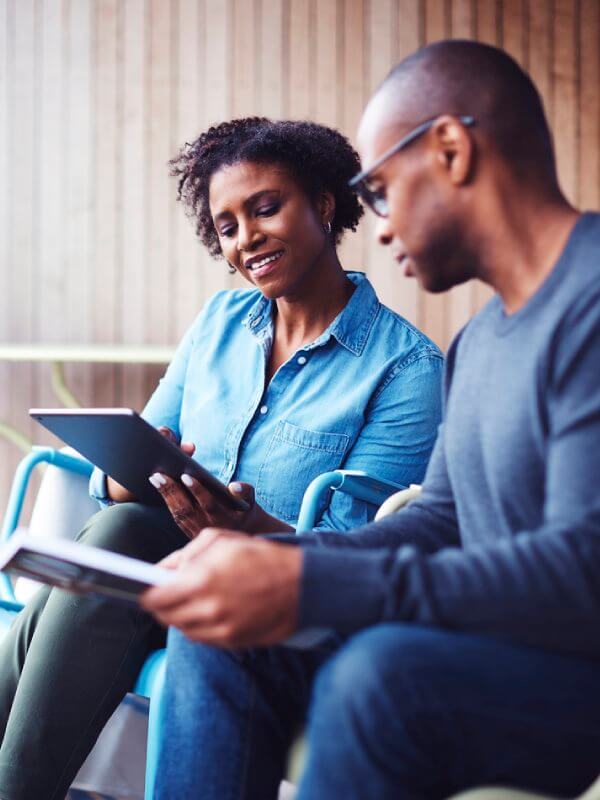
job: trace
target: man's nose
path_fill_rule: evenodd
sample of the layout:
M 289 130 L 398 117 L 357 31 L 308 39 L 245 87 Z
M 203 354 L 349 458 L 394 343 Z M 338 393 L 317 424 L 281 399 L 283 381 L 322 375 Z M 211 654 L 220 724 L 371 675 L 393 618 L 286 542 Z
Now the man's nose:
M 391 244 L 393 237 L 393 232 L 389 222 L 389 218 L 377 217 L 377 220 L 375 228 L 375 239 L 382 245 L 387 245 Z

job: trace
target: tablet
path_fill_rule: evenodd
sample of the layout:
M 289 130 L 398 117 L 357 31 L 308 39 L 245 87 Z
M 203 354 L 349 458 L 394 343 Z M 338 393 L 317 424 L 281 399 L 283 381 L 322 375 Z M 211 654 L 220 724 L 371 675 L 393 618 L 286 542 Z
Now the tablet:
M 233 510 L 243 511 L 248 509 L 247 503 L 231 494 L 225 485 L 131 409 L 125 408 L 101 409 L 30 409 L 29 415 L 131 492 L 140 502 L 158 506 L 164 502 L 159 493 L 148 480 L 153 473 L 159 472 L 179 481 L 182 474 L 188 474 L 196 479 L 224 505 Z

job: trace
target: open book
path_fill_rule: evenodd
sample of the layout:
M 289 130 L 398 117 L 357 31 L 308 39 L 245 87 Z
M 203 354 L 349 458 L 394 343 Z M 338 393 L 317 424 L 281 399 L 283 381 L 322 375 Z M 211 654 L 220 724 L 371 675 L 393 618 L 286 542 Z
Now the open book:
M 128 602 L 136 602 L 139 594 L 151 586 L 164 584 L 176 578 L 174 572 L 139 560 L 87 545 L 63 539 L 35 539 L 23 531 L 13 535 L 9 541 L 0 548 L 0 570 L 9 572 L 80 593 L 93 593 Z

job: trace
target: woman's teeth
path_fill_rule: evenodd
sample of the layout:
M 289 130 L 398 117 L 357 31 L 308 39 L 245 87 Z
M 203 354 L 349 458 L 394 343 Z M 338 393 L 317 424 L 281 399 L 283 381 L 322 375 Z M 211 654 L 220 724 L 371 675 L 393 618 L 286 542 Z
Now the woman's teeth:
M 248 267 L 251 271 L 252 270 L 258 269 L 270 263 L 275 260 L 281 256 L 283 251 L 279 251 L 279 252 L 265 258 L 258 262 L 254 263 Z

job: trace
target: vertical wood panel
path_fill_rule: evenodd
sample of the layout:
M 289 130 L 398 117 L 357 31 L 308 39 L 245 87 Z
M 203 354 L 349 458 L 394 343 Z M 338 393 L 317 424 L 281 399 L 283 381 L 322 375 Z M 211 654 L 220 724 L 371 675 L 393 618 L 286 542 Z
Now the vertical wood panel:
M 583 209 L 598 209 L 600 205 L 600 33 L 600 4 L 595 0 L 582 0 L 580 20 L 580 37 L 581 45 L 579 61 L 579 67 L 581 78 L 581 85 L 579 115 L 580 123 L 579 159 L 579 201 Z
M 178 64 L 176 86 L 176 115 L 171 156 L 186 142 L 192 142 L 204 127 L 204 63 L 201 46 L 203 42 L 202 32 L 204 28 L 203 7 L 195 0 L 178 0 L 177 19 Z M 174 324 L 173 341 L 178 341 L 200 309 L 202 300 L 202 258 L 200 242 L 195 235 L 192 221 L 185 216 L 183 205 L 175 203 L 176 181 L 172 178 L 169 185 L 169 201 L 173 209 L 174 260 L 172 274 L 174 279 L 173 290 Z
M 552 24 L 552 10 L 549 0 L 528 0 L 527 14 L 528 38 L 528 70 L 540 93 L 549 119 L 552 113 Z
M 65 118 L 63 139 L 65 151 L 68 155 L 65 166 L 64 240 L 65 252 L 63 269 L 66 277 L 66 319 L 63 339 L 85 343 L 93 341 L 92 318 L 92 291 L 93 277 L 89 268 L 92 252 L 90 239 L 92 198 L 91 193 L 92 97 L 91 93 L 92 67 L 92 0 L 70 0 L 66 9 L 65 20 L 68 37 L 65 53 Z M 91 371 L 74 365 L 66 369 L 66 377 L 75 394 L 83 403 L 92 403 Z
M 162 58 L 151 50 L 148 33 L 149 9 L 146 0 L 128 0 L 120 9 L 121 16 L 120 55 L 122 67 L 122 118 L 118 146 L 122 156 L 122 167 L 118 176 L 124 224 L 122 231 L 121 282 L 122 301 L 119 308 L 120 316 L 118 327 L 122 341 L 131 344 L 142 344 L 145 340 L 148 297 L 152 295 L 155 262 L 150 260 L 148 250 L 155 247 L 154 239 L 148 248 L 148 200 L 159 187 L 150 185 L 148 165 L 153 163 L 152 156 L 156 156 L 159 168 L 164 168 L 157 153 L 150 154 L 145 116 L 150 100 L 148 96 L 148 60 L 164 63 L 164 53 Z M 134 365 L 119 368 L 123 403 L 139 410 L 143 407 L 146 398 L 145 371 L 143 367 Z M 160 114 L 150 105 L 150 130 L 154 131 L 154 120 Z M 166 248 L 158 247 L 158 262 L 164 257 Z M 163 325 L 168 324 L 168 317 L 161 313 Z M 162 266 L 166 271 L 166 260 Z
M 291 118 L 301 119 L 310 118 L 311 79 L 311 42 L 310 29 L 311 5 L 310 0 L 290 0 L 290 12 L 289 21 L 291 34 L 290 39 L 289 80 L 289 114 Z
M 268 117 L 279 118 L 283 116 L 284 91 L 283 58 L 283 40 L 284 0 L 261 0 L 260 15 L 260 36 L 257 61 L 260 66 L 260 76 L 258 106 L 260 113 Z
M 8 307 L 10 294 L 9 245 L 9 199 L 12 187 L 9 153 L 11 139 L 9 131 L 10 63 L 9 41 L 10 37 L 9 6 L 10 0 L 0 0 L 0 172 L 4 177 L 5 190 L 0 192 L 0 338 L 4 341 L 10 340 L 10 332 L 8 316 Z M 8 443 L 0 440 L 0 509 L 5 508 L 16 449 Z M 11 414 L 9 384 L 12 376 L 10 366 L 0 361 L 0 420 L 4 422 L 10 419 Z
M 232 112 L 235 117 L 244 117 L 256 115 L 259 105 L 257 96 L 259 77 L 258 41 L 259 37 L 258 25 L 259 13 L 255 0 L 234 0 L 232 19 L 233 28 L 232 71 Z
M 118 112 L 118 82 L 119 78 L 117 58 L 118 48 L 118 0 L 97 0 L 96 7 L 95 66 L 94 96 L 97 124 L 94 134 L 94 179 L 95 183 L 94 232 L 94 340 L 99 343 L 113 343 L 118 341 L 117 319 L 121 305 L 120 260 L 120 228 L 118 222 L 122 215 L 120 204 L 120 195 L 117 191 L 120 171 L 122 167 L 117 137 L 119 117 Z M 117 403 L 117 371 L 112 365 L 100 365 L 94 368 L 93 394 L 95 404 L 99 406 L 109 406 Z
M 524 0 L 503 0 L 502 9 L 503 9 L 502 24 L 502 46 L 523 68 L 527 68 L 526 50 L 525 41 L 526 36 Z
M 12 129 L 10 158 L 12 169 L 10 234 L 12 246 L 9 258 L 10 279 L 9 304 L 6 310 L 10 321 L 10 339 L 17 342 L 21 336 L 31 341 L 35 336 L 35 320 L 34 313 L 39 287 L 35 274 L 38 252 L 33 234 L 38 220 L 39 206 L 35 191 L 39 166 L 36 132 L 38 118 L 36 106 L 36 56 L 39 52 L 39 25 L 36 20 L 34 0 L 25 0 L 13 5 L 14 18 L 13 83 L 13 105 L 10 122 Z M 23 398 L 35 396 L 34 368 L 29 363 L 14 367 L 11 383 L 11 416 L 21 430 L 30 435 L 32 429 Z
M 231 49 L 228 45 L 230 40 L 232 26 L 229 0 L 203 0 L 205 7 L 205 20 L 203 44 L 204 57 L 205 97 L 205 113 L 202 127 L 227 119 L 231 112 L 230 87 Z M 201 251 L 203 283 L 203 301 L 220 289 L 230 287 L 233 283 L 224 261 L 214 261 L 203 251 Z
M 559 177 L 561 185 L 567 196 L 573 202 L 577 202 L 577 191 L 576 178 L 577 174 L 578 98 L 579 89 L 576 50 L 575 24 L 576 18 L 576 0 L 554 0 L 554 97 L 552 123 L 555 131 L 560 134 L 556 138 L 556 148 Z
M 39 139 L 38 216 L 30 233 L 37 241 L 40 255 L 38 269 L 43 288 L 36 305 L 36 338 L 44 342 L 68 341 L 69 309 L 67 299 L 67 272 L 65 268 L 67 248 L 66 179 L 67 98 L 68 88 L 67 76 L 68 32 L 66 13 L 67 9 L 64 0 L 51 0 L 38 8 L 38 22 L 40 30 L 40 93 L 38 113 L 40 135 Z M 54 405 L 55 401 L 50 386 L 48 364 L 34 367 L 37 378 L 34 404 L 42 407 Z M 35 431 L 35 442 L 45 443 L 48 439 L 44 430 Z
M 316 6 L 316 22 L 315 37 L 316 43 L 315 106 L 316 119 L 324 124 L 336 127 L 338 123 L 338 102 L 339 82 L 337 72 L 337 49 L 339 45 L 339 39 L 337 21 L 337 0 L 319 0 Z

